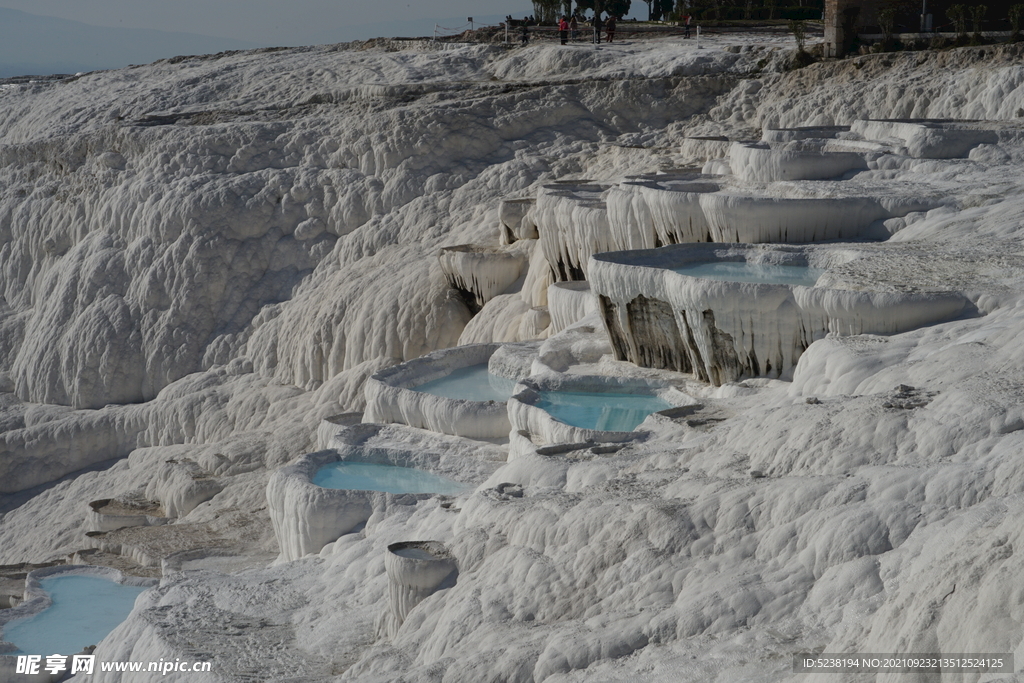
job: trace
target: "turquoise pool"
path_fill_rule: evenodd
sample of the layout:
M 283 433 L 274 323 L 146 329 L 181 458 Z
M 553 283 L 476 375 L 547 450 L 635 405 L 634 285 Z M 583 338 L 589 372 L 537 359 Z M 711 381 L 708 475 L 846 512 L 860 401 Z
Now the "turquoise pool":
M 492 401 L 505 402 L 512 395 L 515 382 L 489 373 L 487 363 L 462 368 L 454 371 L 448 375 L 413 388 L 416 391 L 447 398 L 477 401 Z
M 609 431 L 631 431 L 641 423 L 649 414 L 672 407 L 669 403 L 655 396 L 605 392 L 550 392 L 544 391 L 536 405 L 546 411 L 556 419 L 567 424 L 582 428 Z
M 19 648 L 15 654 L 48 655 L 57 654 L 70 655 L 81 652 L 84 647 L 97 644 L 129 615 L 139 594 L 145 591 L 145 587 L 121 585 L 111 580 L 94 576 L 71 575 L 45 578 L 40 581 L 42 589 L 51 597 L 52 605 L 38 614 L 9 622 L 3 629 L 2 639 L 15 644 Z
M 753 283 L 812 286 L 825 270 L 801 266 L 786 266 L 748 263 L 744 261 L 715 261 L 691 263 L 671 269 L 675 272 L 689 276 L 716 280 Z
M 321 467 L 314 476 L 313 483 L 319 486 L 332 489 L 376 491 L 391 493 L 428 493 L 455 494 L 464 491 L 467 487 L 460 483 L 425 471 L 407 467 L 355 462 L 336 462 Z

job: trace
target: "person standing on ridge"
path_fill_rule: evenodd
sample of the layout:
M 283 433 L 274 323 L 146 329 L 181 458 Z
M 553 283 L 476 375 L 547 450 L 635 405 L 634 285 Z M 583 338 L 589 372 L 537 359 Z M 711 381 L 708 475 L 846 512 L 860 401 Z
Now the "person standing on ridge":
M 569 26 L 570 38 L 571 42 L 575 43 L 578 39 L 578 23 L 577 18 L 574 13 L 569 22 Z
M 690 38 L 691 16 L 688 13 L 684 19 L 684 39 Z
M 529 40 L 529 23 L 528 19 L 524 19 L 521 25 L 521 43 L 524 47 L 528 44 Z
M 600 13 L 596 13 L 593 22 L 594 36 L 593 41 L 596 45 L 601 43 L 601 33 L 603 26 L 601 18 Z
M 607 42 L 612 43 L 614 38 L 616 27 L 616 18 L 614 15 L 610 15 L 606 23 L 607 37 Z
M 565 16 L 562 16 L 559 25 L 560 40 L 562 45 L 566 45 L 568 38 L 569 24 Z

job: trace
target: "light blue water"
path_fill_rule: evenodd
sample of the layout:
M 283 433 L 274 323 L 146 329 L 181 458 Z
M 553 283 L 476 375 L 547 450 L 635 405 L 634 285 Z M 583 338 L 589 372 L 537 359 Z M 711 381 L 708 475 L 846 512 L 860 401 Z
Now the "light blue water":
M 394 551 L 394 554 L 401 557 L 418 560 L 436 561 L 438 558 L 432 554 L 420 548 L 413 547 L 409 548 L 402 548 Z
M 313 483 L 324 488 L 350 490 L 378 491 L 392 493 L 429 493 L 454 494 L 462 492 L 467 487 L 455 481 L 424 471 L 408 467 L 354 462 L 338 462 L 323 466 L 316 473 L 313 479 Z
M 576 427 L 610 431 L 631 431 L 637 426 L 651 413 L 672 407 L 671 405 L 658 397 L 652 396 L 604 392 L 600 393 L 568 392 L 541 392 L 541 398 L 536 405 L 546 411 L 559 421 Z
M 715 261 L 688 264 L 671 269 L 675 272 L 690 276 L 716 280 L 756 283 L 813 286 L 824 270 L 801 266 L 789 266 L 758 264 L 743 262 Z
M 129 615 L 138 595 L 147 588 L 122 585 L 101 577 L 72 575 L 45 578 L 40 581 L 42 587 L 51 597 L 52 605 L 38 614 L 9 622 L 3 629 L 2 639 L 15 644 L 19 649 L 16 654 L 49 655 L 56 654 L 71 655 L 80 652 L 84 647 L 98 643 Z
M 426 393 L 447 398 L 477 401 L 492 401 L 505 402 L 512 394 L 515 383 L 514 381 L 492 375 L 487 370 L 486 363 L 459 369 L 446 376 L 415 387 L 415 391 Z

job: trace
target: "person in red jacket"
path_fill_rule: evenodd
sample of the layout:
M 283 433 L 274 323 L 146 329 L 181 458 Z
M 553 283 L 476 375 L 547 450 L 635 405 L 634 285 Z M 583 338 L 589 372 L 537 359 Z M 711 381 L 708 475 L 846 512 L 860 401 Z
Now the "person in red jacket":
M 567 44 L 569 24 L 565 16 L 562 16 L 559 25 L 560 38 L 562 46 Z

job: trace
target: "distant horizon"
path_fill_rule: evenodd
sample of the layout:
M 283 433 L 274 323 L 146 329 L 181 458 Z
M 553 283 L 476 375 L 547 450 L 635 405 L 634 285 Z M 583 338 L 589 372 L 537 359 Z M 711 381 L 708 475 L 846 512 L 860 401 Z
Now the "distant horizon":
M 183 55 L 208 54 L 231 50 L 259 49 L 265 47 L 296 47 L 392 37 L 419 37 L 433 35 L 435 23 L 441 25 L 440 35 L 450 35 L 452 31 L 468 27 L 468 18 L 435 17 L 382 21 L 352 25 L 326 30 L 321 27 L 307 34 L 305 41 L 247 41 L 206 33 L 180 32 L 149 28 L 133 28 L 110 26 L 51 16 L 0 6 L 0 78 L 65 74 L 120 68 Z M 473 19 L 476 26 L 498 23 L 506 14 L 479 15 Z

